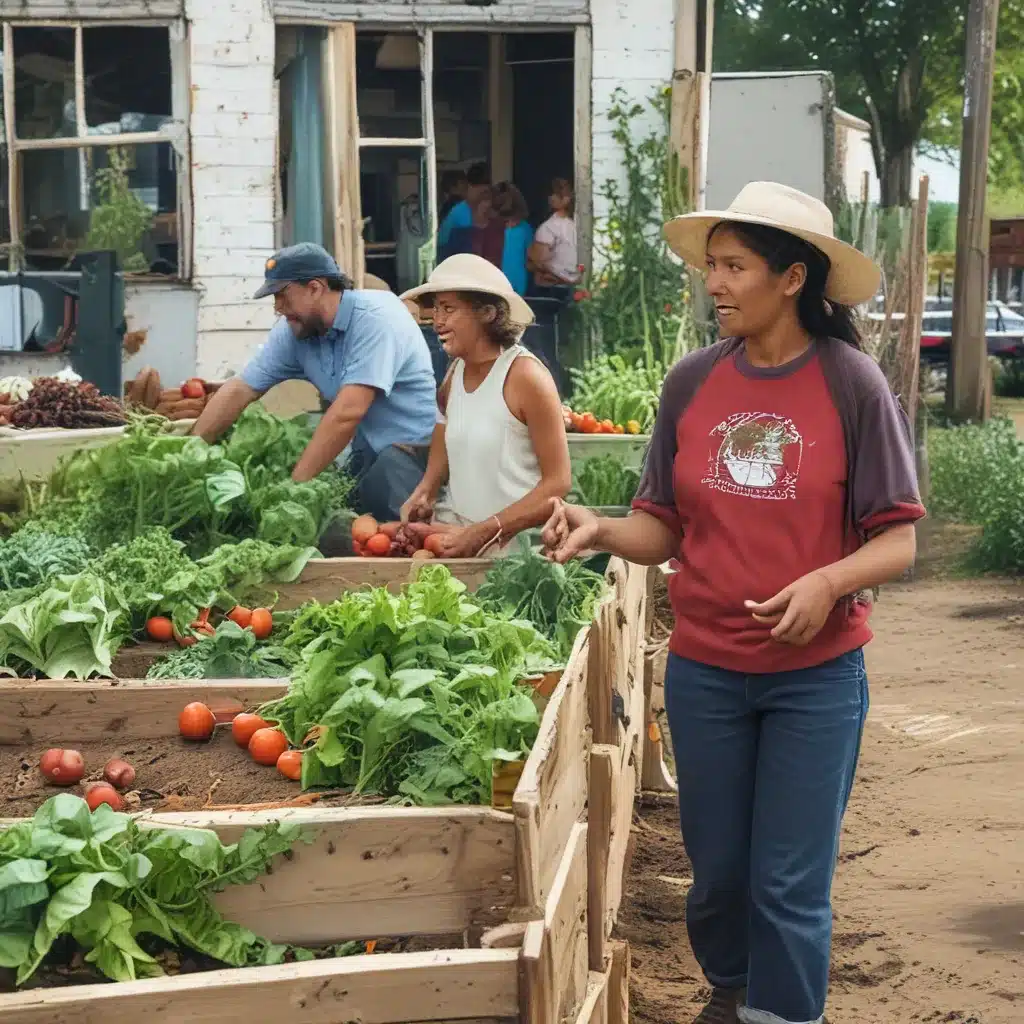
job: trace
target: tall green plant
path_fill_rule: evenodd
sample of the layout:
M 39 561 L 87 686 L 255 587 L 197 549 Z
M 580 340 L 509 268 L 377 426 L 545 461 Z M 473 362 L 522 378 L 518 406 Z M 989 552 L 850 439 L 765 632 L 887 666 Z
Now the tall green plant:
M 589 281 L 589 295 L 581 304 L 585 325 L 605 353 L 621 354 L 628 362 L 641 361 L 648 368 L 671 365 L 684 352 L 696 345 L 696 333 L 689 308 L 688 283 L 681 264 L 672 256 L 662 236 L 662 222 L 687 210 L 688 178 L 669 142 L 670 89 L 660 89 L 646 104 L 630 101 L 623 90 L 616 90 L 608 117 L 613 127 L 612 136 L 621 151 L 625 184 L 609 178 L 600 191 L 608 206 L 608 216 L 596 225 L 595 250 L 597 269 Z M 636 121 L 653 110 L 657 117 L 657 127 L 642 135 Z
M 107 167 L 97 169 L 93 175 L 93 189 L 99 200 L 91 212 L 89 229 L 82 246 L 84 250 L 115 250 L 123 270 L 127 272 L 146 272 L 150 264 L 140 249 L 141 240 L 152 224 L 153 217 L 149 208 L 129 187 L 128 175 L 129 157 L 124 148 L 112 148 L 109 153 Z

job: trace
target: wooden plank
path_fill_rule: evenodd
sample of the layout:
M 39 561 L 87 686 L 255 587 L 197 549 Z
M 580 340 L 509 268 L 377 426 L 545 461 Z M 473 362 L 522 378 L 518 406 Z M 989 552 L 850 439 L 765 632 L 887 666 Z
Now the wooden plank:
M 590 739 L 587 723 L 586 677 L 591 626 L 578 635 L 562 678 L 548 702 L 536 740 L 513 798 L 517 832 L 517 873 L 520 885 L 519 920 L 540 917 L 564 850 L 574 827 L 586 809 Z
M 411 580 L 420 565 L 410 559 L 372 558 L 341 558 L 316 559 L 308 563 L 299 579 L 293 583 L 274 585 L 280 596 L 278 609 L 290 609 L 312 600 L 323 602 L 336 601 L 343 591 L 376 586 L 386 586 L 395 593 Z M 493 563 L 491 559 L 456 559 L 443 561 L 457 578 L 466 583 L 470 590 L 474 590 L 482 583 Z
M 639 730 L 631 726 L 628 742 L 620 749 L 621 760 L 615 767 L 612 784 L 611 836 L 607 856 L 607 873 L 605 885 L 605 934 L 610 935 L 615 925 L 622 900 L 634 806 L 640 767 L 636 754 L 636 740 Z
M 412 24 L 450 24 L 487 27 L 501 24 L 520 29 L 526 24 L 539 24 L 562 27 L 566 24 L 583 24 L 589 22 L 589 0 L 491 0 L 486 4 L 472 0 L 372 0 L 272 0 L 272 8 L 275 19 L 292 19 L 308 22 L 352 21 L 386 25 L 398 24 L 406 28 Z
M 106 1024 L 113 1020 L 142 1021 L 152 1024 L 221 1024 L 225 1022 L 287 1020 L 292 1024 L 337 1024 L 342 1021 L 376 1024 L 515 1018 L 518 1009 L 517 950 L 452 950 L 433 952 L 365 956 L 270 967 L 227 970 L 132 982 L 37 990 L 0 997 L 0 1018 L 7 1024 Z
M 631 961 L 628 941 L 615 941 L 610 944 L 610 959 L 608 973 L 608 1024 L 629 1024 L 629 986 Z
M 593 106 L 592 97 L 593 69 L 593 52 L 592 31 L 589 25 L 576 28 L 574 51 L 574 151 L 575 176 L 574 187 L 576 203 L 577 246 L 579 263 L 590 269 L 592 265 L 593 224 Z
M 257 812 L 211 812 L 152 814 L 141 820 L 152 826 L 212 828 L 227 842 L 236 842 L 245 829 L 276 821 L 299 824 L 315 838 L 311 845 L 297 843 L 290 856 L 275 863 L 273 872 L 246 886 L 235 886 L 216 896 L 216 905 L 226 917 L 274 941 L 309 944 L 413 935 L 457 934 L 471 927 L 489 928 L 504 922 L 516 900 L 514 873 L 514 824 L 511 816 L 483 808 L 296 808 Z
M 588 709 L 594 743 L 615 743 L 617 739 L 617 729 L 612 710 L 612 698 L 614 667 L 613 635 L 616 630 L 615 620 L 616 610 L 615 598 L 613 594 L 601 602 L 595 613 L 595 620 L 590 629 L 589 653 L 587 663 Z
M 112 681 L 75 682 L 21 680 L 0 682 L 0 745 L 26 745 L 63 744 L 72 736 L 77 743 L 99 742 L 122 736 L 136 740 L 178 736 L 178 714 L 186 704 L 197 700 L 208 704 L 216 711 L 240 711 L 282 696 L 287 690 L 287 680 L 214 680 L 152 683 Z
M 619 754 L 618 748 L 611 745 L 596 745 L 591 749 L 588 812 L 588 934 L 589 967 L 591 971 L 601 971 L 604 967 L 608 935 L 605 928 L 608 861 L 611 839 L 613 800 L 613 785 Z
M 184 0 L 4 0 L 0 5 L 0 14 L 21 20 L 35 19 L 58 20 L 93 19 L 121 21 L 184 17 L 185 9 Z
M 588 984 L 587 994 L 579 1014 L 576 1019 L 576 1024 L 608 1024 L 608 977 L 606 973 L 591 972 Z
M 522 976 L 521 1018 L 531 1024 L 558 1024 L 574 1017 L 586 994 L 589 973 L 587 963 L 587 826 L 578 822 L 573 828 L 545 905 L 543 920 L 531 923 L 527 929 L 522 952 Z

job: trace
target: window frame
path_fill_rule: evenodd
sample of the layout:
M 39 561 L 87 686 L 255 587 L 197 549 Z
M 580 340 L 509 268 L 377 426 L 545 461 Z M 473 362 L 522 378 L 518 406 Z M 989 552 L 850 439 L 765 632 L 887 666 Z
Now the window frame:
M 178 267 L 176 275 L 126 274 L 125 278 L 136 283 L 190 280 L 192 271 L 192 208 L 190 160 L 188 53 L 188 27 L 184 19 L 74 19 L 62 20 L 22 18 L 3 21 L 2 25 L 4 141 L 8 165 L 9 270 L 16 271 L 24 269 L 21 153 L 32 151 L 78 150 L 171 143 L 178 165 L 177 175 Z M 84 33 L 88 28 L 144 27 L 167 28 L 171 70 L 172 122 L 158 131 L 104 135 L 88 133 L 84 66 Z M 20 139 L 16 134 L 14 32 L 22 28 L 47 28 L 74 31 L 75 47 L 74 81 L 77 135 L 44 139 Z

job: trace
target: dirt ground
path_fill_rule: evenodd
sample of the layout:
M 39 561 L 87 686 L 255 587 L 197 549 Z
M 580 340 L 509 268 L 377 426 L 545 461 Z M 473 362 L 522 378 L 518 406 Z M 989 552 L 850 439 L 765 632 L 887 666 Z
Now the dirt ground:
M 1024 583 L 960 578 L 948 571 L 952 554 L 963 547 L 964 532 L 941 528 L 925 537 L 916 581 L 884 589 L 873 618 L 877 638 L 867 651 L 873 697 L 856 784 L 846 818 L 834 895 L 835 929 L 829 1015 L 832 1024 L 954 1024 L 1021 1024 L 1024 1020 Z M 636 848 L 619 930 L 632 947 L 631 1017 L 638 1024 L 687 1024 L 709 993 L 687 943 L 684 914 L 689 871 L 672 805 L 642 808 L 636 824 Z

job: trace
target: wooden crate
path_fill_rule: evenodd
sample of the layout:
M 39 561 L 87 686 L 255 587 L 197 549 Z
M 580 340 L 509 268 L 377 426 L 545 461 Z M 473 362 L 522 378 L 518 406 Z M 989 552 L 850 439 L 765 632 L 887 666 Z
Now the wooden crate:
M 512 814 L 481 807 L 434 809 L 380 808 L 314 808 L 147 816 L 152 822 L 194 824 L 213 819 L 226 836 L 269 818 L 287 818 L 324 831 L 312 852 L 301 851 L 268 888 L 230 891 L 219 896 L 224 913 L 272 939 L 310 943 L 335 939 L 331 915 L 319 923 L 324 905 L 344 907 L 344 939 L 443 934 L 513 922 L 522 941 L 519 948 L 392 955 L 208 974 L 92 988 L 0 997 L 0 1023 L 60 1021 L 90 1024 L 120 1010 L 168 1021 L 184 1020 L 178 993 L 188 1005 L 189 1021 L 258 1014 L 265 1007 L 300 1009 L 299 1021 L 516 1021 L 559 1024 L 609 1002 L 591 991 L 609 967 L 594 969 L 587 906 L 603 907 L 589 890 L 596 843 L 586 841 L 594 713 L 604 740 L 623 728 L 599 704 L 599 690 L 621 693 L 630 709 L 643 697 L 642 639 L 645 635 L 646 571 L 612 559 L 607 571 L 611 591 L 596 610 L 594 624 L 580 632 L 569 660 L 546 705 L 537 739 L 512 798 Z M 200 700 L 227 714 L 280 696 L 287 681 L 226 680 L 147 683 L 119 680 L 87 682 L 0 681 L 0 745 L 33 743 L 37 747 L 101 741 L 111 737 L 154 738 L 176 735 L 177 712 L 188 701 Z M 410 568 L 392 560 L 351 559 L 360 566 L 322 570 L 299 599 L 330 600 L 353 584 L 401 585 Z M 624 832 L 601 819 L 597 844 L 615 844 L 603 855 L 614 891 L 614 865 L 624 860 Z M 633 729 L 622 732 L 621 747 L 637 753 L 639 741 Z M 416 1001 L 412 993 L 429 980 L 437 998 Z M 313 884 L 293 864 L 321 867 Z M 316 991 L 330 992 L 329 1005 L 314 1004 Z M 282 874 L 293 880 L 291 890 L 278 881 Z M 263 985 L 257 1011 L 256 983 Z
M 541 919 L 530 924 L 511 948 L 473 948 L 364 956 L 261 968 L 233 969 L 115 984 L 101 984 L 0 995 L 0 1021 L 11 1024 L 101 1024 L 117 1019 L 165 1024 L 209 1024 L 246 1019 L 254 1024 L 287 1019 L 295 1024 L 465 1022 L 469 1024 L 555 1024 L 575 1020 L 587 997 L 586 933 L 586 824 L 576 825 L 562 858 Z M 290 859 L 281 858 L 270 875 L 216 897 L 220 910 L 275 941 L 311 944 L 361 938 L 365 935 L 439 935 L 471 930 L 492 913 L 491 899 L 507 887 L 513 858 L 505 815 L 464 808 L 406 812 L 398 825 L 391 811 L 286 812 L 316 835 L 312 846 L 297 846 Z M 266 820 L 266 815 L 154 815 L 147 824 L 212 828 L 231 842 L 245 826 Z

